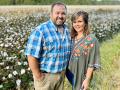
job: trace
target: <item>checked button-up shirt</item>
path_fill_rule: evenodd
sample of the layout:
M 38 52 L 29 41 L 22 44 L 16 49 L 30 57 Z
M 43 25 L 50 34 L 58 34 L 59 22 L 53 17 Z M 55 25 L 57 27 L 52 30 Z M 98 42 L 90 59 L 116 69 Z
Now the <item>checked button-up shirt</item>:
M 30 35 L 29 39 L 28 37 L 27 47 L 26 45 L 25 55 L 30 55 L 36 58 L 39 62 L 40 66 L 40 70 L 42 70 L 52 73 L 60 72 L 66 69 L 67 64 L 70 56 L 70 49 L 71 45 L 70 47 L 71 42 L 70 35 L 67 27 L 65 26 L 67 25 L 63 25 L 64 29 L 64 33 L 62 35 L 61 33 L 57 31 L 57 29 L 51 20 L 48 21 L 40 25 L 34 29 Z

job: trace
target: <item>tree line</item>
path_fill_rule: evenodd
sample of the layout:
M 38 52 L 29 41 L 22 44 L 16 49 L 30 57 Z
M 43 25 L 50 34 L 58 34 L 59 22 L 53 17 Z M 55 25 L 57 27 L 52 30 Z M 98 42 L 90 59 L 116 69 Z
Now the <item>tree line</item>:
M 58 2 L 58 0 L 0 0 L 0 5 L 49 5 L 53 3 L 54 2 Z M 62 2 L 68 5 L 96 5 L 103 4 L 108 5 L 111 4 L 109 5 L 114 4 L 120 4 L 120 1 L 118 0 L 119 1 L 115 0 L 117 1 L 111 0 L 59 0 L 59 2 Z

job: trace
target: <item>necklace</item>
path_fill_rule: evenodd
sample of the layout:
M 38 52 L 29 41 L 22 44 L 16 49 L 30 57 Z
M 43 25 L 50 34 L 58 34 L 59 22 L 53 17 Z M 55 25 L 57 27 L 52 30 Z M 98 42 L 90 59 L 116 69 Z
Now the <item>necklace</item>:
M 77 41 L 81 39 L 77 39 L 75 36 L 75 41 Z
M 83 35 L 83 34 L 79 36 L 77 35 L 75 38 L 75 43 L 76 43 L 80 40 L 82 39 Z
M 76 43 L 81 39 L 77 39 L 75 36 L 75 43 Z
M 75 38 L 75 40 L 80 40 L 83 36 L 83 34 L 79 35 L 78 34 Z

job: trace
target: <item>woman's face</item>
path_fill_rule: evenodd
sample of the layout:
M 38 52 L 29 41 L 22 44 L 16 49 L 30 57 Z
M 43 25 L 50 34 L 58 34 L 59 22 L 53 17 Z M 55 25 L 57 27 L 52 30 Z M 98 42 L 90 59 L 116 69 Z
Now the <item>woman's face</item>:
M 85 23 L 83 19 L 83 16 L 82 15 L 80 16 L 75 20 L 73 22 L 73 27 L 76 31 L 77 33 L 82 32 L 84 31 Z

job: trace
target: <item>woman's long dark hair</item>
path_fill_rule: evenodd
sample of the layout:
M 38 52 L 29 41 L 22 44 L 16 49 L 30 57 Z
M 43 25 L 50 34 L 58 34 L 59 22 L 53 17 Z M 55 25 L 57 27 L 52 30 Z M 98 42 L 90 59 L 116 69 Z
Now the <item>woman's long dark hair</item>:
M 78 11 L 78 12 L 73 14 L 71 18 L 72 24 L 73 26 L 73 22 L 80 16 L 82 16 L 85 24 L 84 32 L 83 33 L 85 36 L 89 34 L 90 32 L 88 28 L 88 22 L 89 16 L 88 18 L 88 13 L 84 11 Z M 78 34 L 77 33 L 73 27 L 72 25 L 71 32 L 71 38 L 76 38 L 74 37 Z

